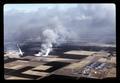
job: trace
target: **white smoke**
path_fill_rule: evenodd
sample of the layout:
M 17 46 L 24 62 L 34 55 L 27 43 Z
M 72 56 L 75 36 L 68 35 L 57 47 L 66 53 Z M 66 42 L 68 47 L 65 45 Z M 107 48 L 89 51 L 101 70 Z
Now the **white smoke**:
M 108 43 L 112 42 L 115 43 L 116 39 L 115 32 L 116 34 L 115 23 L 115 18 L 116 14 L 115 5 L 113 4 L 76 4 L 76 7 L 72 7 L 71 4 L 66 4 L 68 6 L 63 6 L 65 4 L 60 5 L 61 4 L 56 4 L 58 5 L 57 7 L 55 6 L 51 8 L 48 8 L 47 3 L 44 9 L 40 5 L 40 7 L 37 11 L 25 12 L 21 10 L 16 10 L 4 11 L 4 48 L 9 49 L 10 46 L 11 49 L 15 49 L 16 43 L 16 42 L 21 43 L 23 43 L 29 41 L 38 41 L 42 42 L 41 48 L 39 54 L 38 52 L 38 56 L 41 55 L 48 55 L 52 48 L 53 43 L 57 43 L 57 45 L 60 45 L 61 43 L 70 42 L 79 42 L 77 43 L 82 42 Z M 13 45 L 9 46 L 5 43 L 7 43 L 10 42 L 14 43 Z M 69 8 L 65 8 L 69 6 L 71 7 Z M 7 8 L 5 7 L 4 9 L 6 10 Z M 25 9 L 28 10 L 28 9 L 29 8 Z M 47 53 L 46 51 L 44 50 L 47 50 Z M 10 8 L 9 6 L 8 9 Z
M 49 51 L 53 51 L 52 50 L 53 45 L 51 44 L 56 43 L 58 37 L 57 33 L 56 33 L 51 29 L 46 29 L 45 31 L 44 29 L 42 36 L 43 34 L 43 41 L 42 42 L 44 43 L 41 44 L 41 48 L 39 53 L 34 55 L 37 56 L 49 56 L 47 55 L 51 52 Z

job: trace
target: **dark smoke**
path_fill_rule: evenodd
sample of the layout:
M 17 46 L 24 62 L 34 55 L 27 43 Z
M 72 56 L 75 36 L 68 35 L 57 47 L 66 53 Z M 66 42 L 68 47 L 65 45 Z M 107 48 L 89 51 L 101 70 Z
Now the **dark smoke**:
M 37 11 L 29 12 L 24 12 L 19 10 L 15 10 L 5 11 L 4 14 L 4 40 L 5 46 L 8 42 L 10 43 L 15 45 L 18 43 L 23 43 L 29 41 L 38 41 L 43 42 L 44 39 L 43 32 L 44 31 L 48 29 L 49 30 L 53 30 L 57 37 L 52 43 L 57 43 L 55 44 L 60 45 L 61 43 L 73 41 L 76 42 L 84 41 L 85 42 L 105 43 L 115 43 L 116 38 L 115 35 L 115 5 L 113 4 L 108 5 L 102 4 L 79 4 L 75 7 L 71 7 L 67 8 L 65 7 L 61 8 L 63 6 L 54 6 L 53 8 L 49 9 L 48 7 L 42 8 L 40 7 Z

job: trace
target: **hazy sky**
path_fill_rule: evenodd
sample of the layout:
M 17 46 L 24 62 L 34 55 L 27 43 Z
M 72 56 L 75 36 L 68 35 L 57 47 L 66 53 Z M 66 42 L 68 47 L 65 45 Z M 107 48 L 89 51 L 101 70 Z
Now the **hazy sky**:
M 82 40 L 86 38 L 87 39 L 86 41 L 95 39 L 95 42 L 102 41 L 115 41 L 115 33 L 116 25 L 115 19 L 116 13 L 115 4 L 5 4 L 4 7 L 4 39 L 8 41 L 9 40 L 18 41 L 18 40 L 34 38 L 39 39 L 40 36 L 42 31 L 45 29 L 51 29 L 58 32 L 60 36 L 60 37 L 68 39 L 70 38 L 73 40 Z M 24 12 L 28 12 L 29 13 L 24 13 Z M 63 28 L 58 28 L 61 27 Z
M 77 6 L 77 4 L 5 4 L 4 7 L 4 11 L 17 10 L 30 11 L 36 11 L 40 8 L 52 8 L 56 6 L 58 6 L 62 9 L 66 8 L 73 7 Z
M 30 11 L 38 10 L 40 8 L 52 8 L 56 6 L 60 7 L 62 9 L 73 7 L 75 7 L 79 4 L 5 4 L 4 7 L 4 11 L 17 10 Z M 111 8 L 114 9 L 115 9 L 115 4 L 100 4 L 104 7 L 108 7 L 107 6 L 111 9 Z M 101 5 L 99 4 L 80 4 L 81 6 L 84 5 Z

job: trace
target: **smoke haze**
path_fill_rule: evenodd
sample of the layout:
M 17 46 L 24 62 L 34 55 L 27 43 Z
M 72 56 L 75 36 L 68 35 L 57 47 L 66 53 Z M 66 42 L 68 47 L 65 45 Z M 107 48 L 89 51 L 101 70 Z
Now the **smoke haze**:
M 80 41 L 91 42 L 102 43 L 106 43 L 115 42 L 116 40 L 116 35 L 115 37 L 116 31 L 115 19 L 116 15 L 115 6 L 114 4 L 73 4 L 76 6 L 69 6 L 72 4 L 67 4 L 61 5 L 63 4 L 58 4 L 50 6 L 45 5 L 44 7 L 35 8 L 31 10 L 28 11 L 22 10 L 13 9 L 7 10 L 7 7 L 5 6 L 9 5 L 7 3 L 4 7 L 4 43 L 8 42 L 12 42 L 13 44 L 26 42 L 27 41 L 36 41 L 45 42 L 48 44 L 47 45 L 55 43 L 59 45 L 62 43 L 70 41 L 75 41 L 73 42 Z

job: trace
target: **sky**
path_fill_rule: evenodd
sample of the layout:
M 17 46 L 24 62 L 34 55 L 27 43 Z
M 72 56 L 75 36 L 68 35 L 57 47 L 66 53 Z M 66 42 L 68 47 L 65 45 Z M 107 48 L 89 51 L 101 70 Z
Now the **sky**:
M 9 41 L 16 42 L 22 42 L 26 41 L 33 40 L 41 41 L 42 39 L 41 35 L 44 30 L 49 29 L 53 30 L 53 32 L 55 32 L 60 40 L 72 40 L 76 41 L 77 40 L 82 41 L 101 42 L 115 42 L 116 34 L 116 8 L 115 4 L 5 4 L 4 7 L 4 38 L 5 42 Z
M 52 8 L 56 6 L 60 6 L 62 10 L 63 7 L 63 10 L 65 6 L 65 8 L 74 7 L 78 4 L 5 4 L 4 7 L 4 11 L 16 10 L 29 11 L 36 11 L 40 8 Z
M 52 8 L 56 6 L 58 6 L 62 9 L 73 7 L 75 7 L 79 4 L 69 4 L 71 3 L 67 4 L 62 4 L 64 3 L 60 4 L 5 4 L 4 7 L 4 11 L 17 10 L 30 11 L 36 11 L 40 8 Z M 114 9 L 115 9 L 115 4 L 102 4 L 104 7 L 107 6 L 111 9 L 111 8 Z M 99 4 L 80 4 L 81 6 L 84 5 L 101 5 Z

